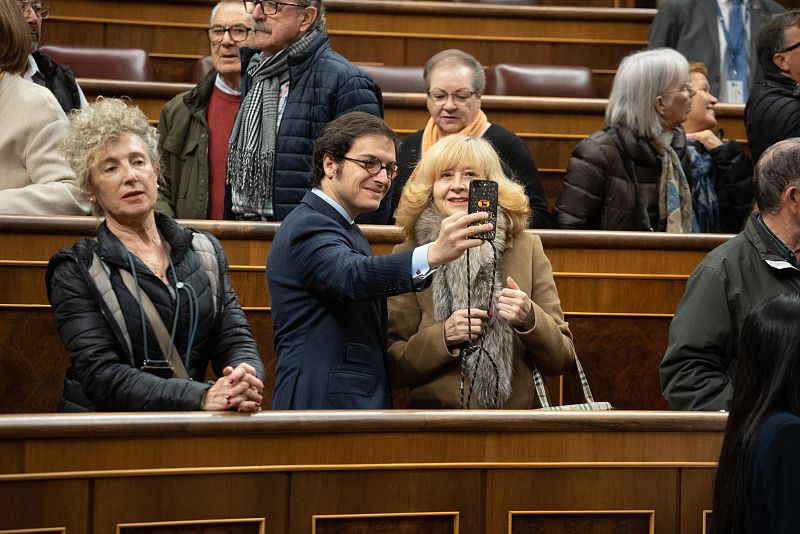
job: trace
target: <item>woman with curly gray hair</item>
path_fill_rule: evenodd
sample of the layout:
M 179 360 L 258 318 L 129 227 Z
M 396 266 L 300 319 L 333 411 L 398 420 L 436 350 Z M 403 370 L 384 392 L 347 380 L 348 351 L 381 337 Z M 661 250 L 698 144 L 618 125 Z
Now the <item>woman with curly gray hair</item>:
M 83 240 L 53 256 L 47 271 L 47 289 L 57 326 L 71 358 L 61 411 L 98 410 L 258 410 L 262 401 L 264 371 L 254 341 L 227 274 L 227 262 L 217 239 L 181 226 L 167 216 L 155 213 L 159 170 L 156 132 L 139 109 L 115 99 L 103 99 L 72 115 L 61 149 L 97 211 L 106 214 L 94 240 Z M 219 379 L 210 386 L 203 382 L 209 360 Z
M 624 230 L 690 232 L 699 230 L 694 218 L 689 180 L 691 169 L 684 130 L 679 126 L 687 117 L 695 91 L 689 79 L 688 62 L 679 52 L 663 48 L 633 53 L 622 61 L 616 74 L 606 111 L 607 128 L 594 133 L 579 143 L 573 152 L 556 206 L 556 216 L 561 227 L 567 229 Z

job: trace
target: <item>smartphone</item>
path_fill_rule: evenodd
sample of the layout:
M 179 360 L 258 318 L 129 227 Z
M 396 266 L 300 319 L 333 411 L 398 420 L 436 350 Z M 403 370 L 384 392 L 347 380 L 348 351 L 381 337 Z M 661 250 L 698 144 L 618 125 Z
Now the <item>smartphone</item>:
M 150 374 L 166 379 L 173 378 L 174 375 L 172 365 L 167 360 L 151 360 L 147 359 L 140 369 Z
M 495 228 L 497 221 L 498 189 L 498 183 L 491 180 L 476 180 L 474 179 L 470 182 L 468 204 L 468 213 L 485 212 L 489 213 L 489 219 L 472 224 L 476 225 L 491 223 Z M 493 228 L 491 231 L 476 235 L 477 238 L 493 241 L 495 237 L 495 231 Z

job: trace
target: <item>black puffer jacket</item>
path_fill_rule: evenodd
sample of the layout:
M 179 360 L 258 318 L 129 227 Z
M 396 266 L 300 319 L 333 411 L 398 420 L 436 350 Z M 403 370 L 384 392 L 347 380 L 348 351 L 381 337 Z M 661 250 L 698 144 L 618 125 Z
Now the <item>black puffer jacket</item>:
M 774 143 L 789 138 L 800 136 L 800 84 L 791 78 L 778 74 L 766 73 L 762 79 L 755 83 L 745 109 L 745 120 L 748 142 L 753 161 L 757 162 L 763 152 Z
M 665 230 L 665 223 L 659 222 L 658 189 L 662 163 L 647 139 L 636 136 L 631 130 L 623 126 L 597 131 L 579 143 L 573 152 L 567 171 L 563 188 L 559 195 L 556 208 L 556 217 L 561 228 L 568 229 L 623 230 L 632 231 Z M 684 131 L 680 127 L 675 129 L 672 146 L 680 159 L 687 179 L 691 179 L 691 168 Z M 618 143 L 613 133 L 617 134 Z
M 164 215 L 156 214 L 156 221 L 161 235 L 171 246 L 170 255 L 173 267 L 167 276 L 192 287 L 197 295 L 197 315 L 199 321 L 191 351 L 185 365 L 191 380 L 161 378 L 140 370 L 144 360 L 143 331 L 139 305 L 123 283 L 118 269 L 131 270 L 130 261 L 134 261 L 139 287 L 149 296 L 167 328 L 171 330 L 175 316 L 174 281 L 169 289 L 132 254 L 130 260 L 126 248 L 104 223 L 97 230 L 97 241 L 83 240 L 53 256 L 48 266 L 47 289 L 59 333 L 70 355 L 71 366 L 68 372 L 62 409 L 93 409 L 105 411 L 140 410 L 198 410 L 204 393 L 210 387 L 203 381 L 209 360 L 214 371 L 220 377 L 225 366 L 234 366 L 244 362 L 252 365 L 263 380 L 264 370 L 248 325 L 229 280 L 226 260 L 218 242 L 212 237 L 220 268 L 220 296 L 215 319 L 208 275 L 191 246 L 193 232 Z M 110 269 L 110 280 L 129 332 L 134 352 L 130 354 L 117 324 L 111 317 L 108 307 L 88 273 L 93 249 Z M 184 356 L 189 338 L 190 306 L 186 290 L 179 290 L 180 307 L 174 343 L 179 353 Z M 149 360 L 163 360 L 156 338 L 149 325 L 146 329 Z

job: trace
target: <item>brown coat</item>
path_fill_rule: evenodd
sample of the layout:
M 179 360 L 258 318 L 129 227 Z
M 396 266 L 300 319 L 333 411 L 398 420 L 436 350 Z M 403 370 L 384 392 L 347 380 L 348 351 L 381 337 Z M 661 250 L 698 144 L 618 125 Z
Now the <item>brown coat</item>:
M 533 386 L 532 371 L 532 357 L 543 375 L 559 375 L 571 369 L 575 360 L 575 351 L 570 330 L 564 319 L 549 260 L 544 253 L 540 238 L 532 233 L 526 232 L 513 239 L 498 265 L 500 279 L 505 283 L 507 276 L 512 276 L 522 290 L 532 297 L 535 320 L 534 328 L 524 332 L 516 332 L 511 398 L 503 406 L 507 409 L 529 409 L 539 405 Z M 444 323 L 435 321 L 433 314 L 432 292 L 430 288 L 422 292 L 402 294 L 388 299 L 390 377 L 393 387 L 410 386 L 408 408 L 460 408 L 460 349 L 446 346 L 444 335 Z M 408 241 L 395 247 L 395 252 L 412 248 L 417 245 Z

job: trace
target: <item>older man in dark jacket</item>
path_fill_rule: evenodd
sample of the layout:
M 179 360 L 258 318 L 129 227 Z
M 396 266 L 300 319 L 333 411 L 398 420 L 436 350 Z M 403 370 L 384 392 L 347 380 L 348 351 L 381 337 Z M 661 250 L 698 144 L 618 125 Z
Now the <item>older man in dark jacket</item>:
M 800 135 L 800 74 L 800 10 L 793 10 L 773 17 L 761 28 L 757 40 L 758 58 L 764 72 L 764 77 L 755 84 L 745 110 L 745 122 L 749 146 L 753 160 L 757 161 L 766 148 L 778 141 Z
M 308 176 L 314 140 L 322 127 L 333 119 L 347 112 L 360 111 L 383 117 L 381 92 L 375 82 L 344 58 L 331 49 L 324 23 L 324 9 L 321 0 L 300 0 L 296 3 L 245 2 L 255 21 L 255 46 L 260 50 L 242 49 L 243 66 L 247 67 L 242 80 L 242 102 L 232 134 L 228 160 L 228 175 L 229 193 L 226 198 L 226 217 L 244 220 L 281 220 L 298 205 L 308 189 Z M 390 203 L 388 197 L 377 211 L 360 218 L 357 222 L 388 223 Z

